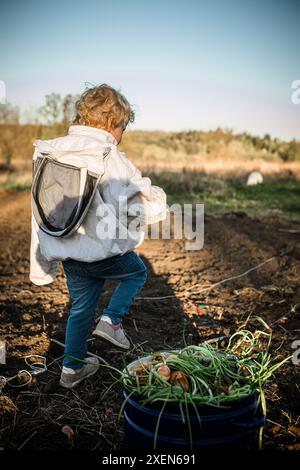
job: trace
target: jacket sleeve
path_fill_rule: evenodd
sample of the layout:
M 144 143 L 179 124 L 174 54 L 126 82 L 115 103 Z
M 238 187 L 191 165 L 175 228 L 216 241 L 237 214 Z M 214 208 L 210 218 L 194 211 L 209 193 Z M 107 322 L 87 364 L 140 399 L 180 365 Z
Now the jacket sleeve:
M 30 272 L 29 277 L 31 282 L 37 285 L 44 285 L 52 283 L 55 280 L 58 266 L 58 261 L 54 260 L 49 262 L 41 253 L 40 246 L 38 236 L 38 226 L 32 214 L 31 219 L 31 234 L 30 257 Z
M 165 193 L 162 188 L 152 185 L 150 177 L 143 177 L 141 172 L 128 158 L 127 160 L 128 176 L 127 174 L 128 182 L 126 189 L 128 212 L 128 216 L 137 216 L 141 225 L 153 224 L 165 219 L 167 214 L 167 206 L 166 202 L 167 198 Z
M 39 227 L 31 210 L 31 232 L 30 255 L 30 269 L 29 278 L 31 282 L 37 285 L 44 285 L 52 283 L 55 279 L 58 265 L 58 261 L 48 261 L 42 254 L 40 249 L 40 245 L 39 241 L 38 234 Z M 36 157 L 36 150 L 33 155 L 33 162 Z

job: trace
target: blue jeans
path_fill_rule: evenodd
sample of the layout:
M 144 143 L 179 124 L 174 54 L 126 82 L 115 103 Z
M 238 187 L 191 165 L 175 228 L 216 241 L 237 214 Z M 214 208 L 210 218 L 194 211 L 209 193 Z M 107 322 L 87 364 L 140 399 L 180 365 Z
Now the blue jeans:
M 109 316 L 113 324 L 121 323 L 133 302 L 135 297 L 141 289 L 147 277 L 147 268 L 139 256 L 133 251 L 119 255 L 99 261 L 88 263 L 69 259 L 62 262 L 64 270 L 66 275 L 71 304 L 69 316 L 67 321 L 65 355 L 63 365 L 74 369 L 82 367 L 82 363 L 66 356 L 71 356 L 83 361 L 86 357 L 88 335 L 95 319 L 95 314 L 100 295 L 105 282 L 105 280 L 116 280 L 120 281 L 110 300 L 109 305 L 103 310 L 103 314 Z

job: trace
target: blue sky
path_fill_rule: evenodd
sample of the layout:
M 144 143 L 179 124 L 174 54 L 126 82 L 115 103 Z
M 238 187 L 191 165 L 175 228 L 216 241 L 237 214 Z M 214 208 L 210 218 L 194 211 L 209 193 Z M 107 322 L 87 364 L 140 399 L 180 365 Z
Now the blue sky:
M 121 90 L 136 109 L 136 120 L 131 129 L 161 129 L 165 130 L 210 129 L 220 126 L 262 135 L 266 133 L 285 139 L 300 138 L 300 106 L 291 102 L 291 82 L 300 78 L 300 0 L 294 0 L 206 0 L 154 0 L 148 1 L 126 0 L 46 1 L 28 0 L 24 1 L 4 0 L 1 4 L 0 29 L 0 79 L 6 82 L 8 101 L 20 106 L 22 110 L 33 108 L 42 104 L 45 94 L 55 91 L 63 94 L 84 92 L 86 81 L 93 83 L 107 83 Z

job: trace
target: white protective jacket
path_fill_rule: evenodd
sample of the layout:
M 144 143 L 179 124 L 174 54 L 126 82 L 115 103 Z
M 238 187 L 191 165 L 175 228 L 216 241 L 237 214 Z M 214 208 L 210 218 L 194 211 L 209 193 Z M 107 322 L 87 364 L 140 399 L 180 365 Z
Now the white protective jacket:
M 76 233 L 64 238 L 58 238 L 47 234 L 40 229 L 32 213 L 31 218 L 32 225 L 30 255 L 30 280 L 37 285 L 51 284 L 55 280 L 59 260 L 70 258 L 80 261 L 91 262 L 107 258 L 130 251 L 143 242 L 145 234 L 143 230 L 138 231 L 129 226 L 138 214 L 138 220 L 142 228 L 148 224 L 156 223 L 166 218 L 167 209 L 165 192 L 161 188 L 151 185 L 151 180 L 147 177 L 142 177 L 141 173 L 127 157 L 125 153 L 121 152 L 117 149 L 117 141 L 111 133 L 104 130 L 82 125 L 72 125 L 69 129 L 68 135 L 43 142 L 59 150 L 78 150 L 99 147 L 99 156 L 108 145 L 111 150 L 99 167 L 99 171 L 103 164 L 105 172 L 100 183 L 101 197 L 98 190 L 83 222 Z M 126 209 L 128 217 L 126 227 L 124 224 L 121 238 L 108 235 L 103 238 L 103 234 L 108 226 L 112 227 L 116 222 L 116 214 L 119 215 L 119 196 L 128 203 Z M 108 209 L 107 217 L 102 217 L 103 211 L 103 201 L 116 211 Z M 34 160 L 37 155 L 37 148 L 32 156 Z

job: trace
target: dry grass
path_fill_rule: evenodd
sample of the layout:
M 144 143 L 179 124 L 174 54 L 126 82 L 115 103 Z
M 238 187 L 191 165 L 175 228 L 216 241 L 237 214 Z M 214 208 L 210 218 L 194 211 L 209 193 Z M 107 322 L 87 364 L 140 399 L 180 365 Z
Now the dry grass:
M 300 180 L 300 162 L 271 162 L 259 159 L 245 161 L 228 159 L 211 159 L 201 160 L 196 157 L 189 156 L 185 161 L 168 161 L 168 164 L 164 161 L 146 162 L 142 159 L 135 159 L 135 163 L 145 172 L 155 173 L 164 171 L 177 172 L 182 172 L 180 171 L 203 173 L 217 177 L 242 177 L 253 171 L 259 171 L 265 176 L 292 176 Z
M 244 178 L 252 171 L 260 171 L 264 176 L 277 178 L 288 178 L 292 177 L 300 181 L 300 162 L 281 162 L 267 161 L 260 159 L 249 160 L 243 161 L 235 159 L 215 159 L 209 158 L 200 160 L 198 156 L 189 156 L 184 160 L 177 160 L 165 162 L 164 160 L 158 160 L 154 161 L 150 160 L 146 161 L 140 158 L 132 159 L 145 175 L 165 172 L 176 173 L 199 173 L 221 179 L 226 178 Z M 4 171 L 0 172 L 0 187 L 15 188 L 30 188 L 32 177 L 32 166 L 31 161 L 19 159 L 14 161 L 13 167 L 12 171 Z
M 164 172 L 177 173 L 190 173 L 194 172 L 213 176 L 219 178 L 245 177 L 250 171 L 259 171 L 265 176 L 283 177 L 300 179 L 300 142 L 295 141 L 287 142 L 272 139 L 267 135 L 262 138 L 245 133 L 241 134 L 235 134 L 230 131 L 218 129 L 210 132 L 197 131 L 175 132 L 153 131 L 131 131 L 125 132 L 119 148 L 146 174 L 152 174 Z M 51 126 L 33 125 L 2 125 L 0 141 L 0 186 L 5 187 L 25 188 L 30 186 L 31 180 L 33 144 L 35 139 L 50 139 L 68 134 L 68 126 L 60 124 Z M 10 167 L 11 171 L 5 170 L 5 166 Z

